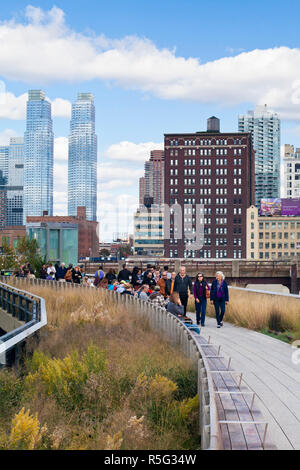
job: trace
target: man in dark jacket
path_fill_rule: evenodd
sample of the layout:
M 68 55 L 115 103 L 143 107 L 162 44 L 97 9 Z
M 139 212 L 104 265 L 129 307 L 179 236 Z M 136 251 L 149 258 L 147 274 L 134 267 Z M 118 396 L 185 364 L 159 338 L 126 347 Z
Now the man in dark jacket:
M 147 284 L 151 290 L 156 286 L 156 282 L 151 271 L 149 271 L 145 279 L 144 279 L 142 284 L 144 285 Z
M 126 264 L 124 264 L 123 267 L 123 269 L 119 272 L 118 277 L 117 279 L 119 283 L 122 281 L 124 281 L 129 282 L 130 280 L 131 275 L 132 275 L 131 271 L 130 271 L 126 268 Z
M 56 273 L 56 279 L 61 282 L 65 280 L 65 276 L 67 272 L 67 268 L 66 268 L 64 263 L 62 263 L 61 266 L 58 267 Z
M 212 283 L 210 295 L 210 299 L 212 304 L 214 304 L 216 313 L 217 327 L 219 328 L 223 326 L 223 319 L 225 312 L 226 305 L 229 301 L 228 285 L 226 283 L 224 274 L 221 272 L 216 272 L 216 279 Z
M 180 273 L 176 276 L 174 286 L 174 292 L 178 292 L 179 294 L 181 303 L 184 307 L 184 315 L 186 315 L 188 299 L 189 297 L 188 289 L 189 289 L 191 294 L 193 291 L 193 287 L 192 282 L 190 278 L 186 273 L 186 269 L 185 267 L 181 267 L 180 269 Z

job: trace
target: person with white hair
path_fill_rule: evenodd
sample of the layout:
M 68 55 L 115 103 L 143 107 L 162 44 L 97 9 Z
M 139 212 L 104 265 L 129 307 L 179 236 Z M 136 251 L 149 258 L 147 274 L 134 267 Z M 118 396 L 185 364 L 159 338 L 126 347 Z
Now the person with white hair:
M 225 313 L 226 306 L 229 301 L 229 297 L 228 286 L 225 280 L 224 274 L 220 271 L 216 273 L 216 279 L 212 282 L 210 294 L 210 299 L 215 308 L 217 324 L 217 328 L 223 327 L 223 320 Z

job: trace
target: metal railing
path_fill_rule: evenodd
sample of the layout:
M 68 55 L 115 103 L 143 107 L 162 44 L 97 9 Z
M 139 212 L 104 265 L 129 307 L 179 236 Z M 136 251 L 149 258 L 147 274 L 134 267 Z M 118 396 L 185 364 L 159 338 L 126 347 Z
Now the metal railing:
M 23 324 L 19 327 L 9 332 L 4 335 L 0 336 L 0 358 L 7 354 L 6 353 L 20 344 L 27 338 L 35 333 L 40 329 L 47 324 L 47 317 L 45 303 L 44 299 L 23 290 L 20 290 L 12 286 L 0 282 L 0 308 L 5 312 Z
M 265 426 L 261 438 L 261 448 L 265 448 L 266 435 L 268 424 L 262 420 L 253 419 L 254 416 L 261 416 L 259 409 L 253 410 L 255 394 L 245 383 L 243 391 L 240 386 L 243 380 L 243 374 L 231 369 L 231 358 L 227 357 L 228 363 L 220 363 L 225 357 L 220 355 L 221 346 L 216 346 L 210 343 L 210 337 L 206 340 L 199 334 L 189 328 L 186 324 L 163 308 L 129 295 L 122 295 L 118 293 L 102 289 L 100 291 L 104 298 L 117 304 L 122 304 L 130 310 L 135 310 L 139 317 L 148 323 L 151 328 L 157 331 L 169 340 L 171 344 L 179 348 L 191 360 L 198 372 L 199 420 L 202 449 L 219 450 L 224 448 L 222 426 L 238 425 L 242 426 Z M 231 397 L 251 397 L 250 404 L 245 403 L 249 410 L 249 420 L 245 421 L 241 419 L 233 420 L 221 419 L 218 407 L 218 398 L 223 395 L 227 395 Z M 54 290 L 85 289 L 95 289 L 80 285 L 33 279 L 28 279 L 15 278 L 16 284 L 50 287 Z M 237 375 L 238 379 L 231 384 L 229 390 L 220 392 L 215 385 L 215 377 L 226 375 L 233 377 Z M 212 369 L 210 364 L 213 359 L 215 362 Z M 213 351 L 208 351 L 208 348 L 217 348 Z M 247 291 L 247 289 L 231 288 L 235 289 Z M 256 292 L 262 294 L 261 290 Z M 27 293 L 22 291 L 23 295 Z

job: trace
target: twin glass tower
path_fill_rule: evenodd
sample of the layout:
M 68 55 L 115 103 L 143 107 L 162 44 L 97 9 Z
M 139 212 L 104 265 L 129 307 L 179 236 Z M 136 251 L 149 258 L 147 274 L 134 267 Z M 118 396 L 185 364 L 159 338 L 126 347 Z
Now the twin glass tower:
M 97 137 L 95 133 L 95 116 L 94 95 L 86 93 L 79 93 L 77 101 L 72 106 L 72 115 L 70 128 L 69 145 L 68 184 L 68 214 L 74 217 L 77 213 L 77 207 L 82 206 L 86 207 L 87 220 L 93 221 L 97 221 Z
M 53 126 L 51 112 L 51 103 L 47 100 L 43 91 L 39 90 L 31 90 L 28 94 L 26 131 L 24 137 L 24 209 L 23 222 L 25 226 L 27 216 L 41 216 L 45 210 L 51 217 L 53 214 L 53 189 L 54 141 Z M 77 101 L 73 105 L 69 141 L 68 178 L 68 215 L 77 216 L 77 206 L 86 206 L 87 220 L 97 221 L 97 137 L 95 133 L 95 113 L 94 98 L 92 94 L 79 93 Z

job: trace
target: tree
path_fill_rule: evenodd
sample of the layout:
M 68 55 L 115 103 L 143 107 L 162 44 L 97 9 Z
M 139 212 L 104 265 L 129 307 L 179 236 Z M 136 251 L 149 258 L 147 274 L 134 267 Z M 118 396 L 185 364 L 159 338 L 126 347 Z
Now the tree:
M 118 250 L 118 257 L 123 258 L 125 258 L 132 254 L 131 246 L 129 244 L 127 245 L 120 246 L 120 248 Z
M 37 275 L 40 272 L 42 265 L 46 263 L 46 260 L 41 257 L 40 252 L 39 245 L 36 239 L 31 240 L 25 236 L 24 238 L 20 239 L 17 246 L 17 256 L 18 254 L 20 264 L 24 264 L 24 263 L 28 262 Z
M 8 241 L 4 239 L 2 243 L 2 253 L 0 256 L 0 270 L 2 271 L 9 270 L 13 270 L 17 268 L 18 264 L 16 254 L 14 249 L 10 247 Z
M 101 257 L 106 257 L 110 256 L 110 251 L 106 249 L 102 249 L 99 254 L 100 254 Z

